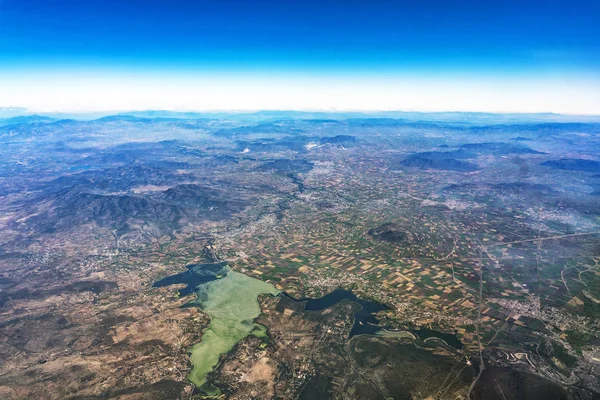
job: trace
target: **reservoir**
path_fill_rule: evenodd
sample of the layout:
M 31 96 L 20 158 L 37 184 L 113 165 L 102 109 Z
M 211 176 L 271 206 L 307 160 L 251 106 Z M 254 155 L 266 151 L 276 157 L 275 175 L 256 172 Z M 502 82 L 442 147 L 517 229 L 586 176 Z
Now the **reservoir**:
M 242 339 L 254 332 L 258 335 L 264 334 L 264 328 L 252 321 L 259 316 L 261 310 L 257 299 L 259 295 L 264 293 L 274 295 L 278 293 L 274 286 L 231 270 L 225 262 L 216 264 L 202 264 L 189 266 L 187 271 L 164 279 L 155 283 L 155 287 L 184 283 L 188 285 L 180 294 L 188 294 L 192 291 L 196 292 L 197 299 L 187 304 L 186 307 L 199 307 L 211 317 L 210 325 L 204 333 L 201 342 L 192 347 L 190 356 L 193 367 L 188 378 L 198 388 L 208 394 L 215 394 L 219 392 L 217 388 L 207 382 L 206 376 L 212 372 L 219 362 L 221 355 L 227 353 Z
M 187 303 L 184 307 L 198 307 L 210 316 L 211 321 L 200 342 L 191 348 L 190 357 L 193 367 L 187 378 L 199 389 L 209 395 L 219 393 L 218 389 L 207 381 L 207 377 L 219 363 L 221 355 L 228 353 L 239 341 L 251 334 L 263 337 L 266 333 L 264 327 L 253 322 L 259 316 L 261 311 L 258 301 L 259 294 L 278 295 L 278 291 L 273 285 L 232 270 L 228 266 L 226 262 L 207 264 L 195 264 L 187 266 L 187 271 L 170 276 L 156 282 L 153 286 L 162 287 L 177 284 L 186 284 L 185 288 L 179 291 L 180 295 L 196 294 L 196 300 Z M 457 348 L 463 347 L 456 336 L 426 329 L 393 332 L 384 330 L 374 314 L 391 309 L 385 305 L 375 301 L 361 299 L 349 290 L 338 289 L 320 298 L 307 298 L 295 299 L 286 293 L 281 294 L 294 301 L 303 302 L 305 311 L 318 311 L 323 310 L 345 300 L 357 303 L 361 307 L 354 313 L 354 322 L 348 337 L 363 335 L 403 337 L 419 337 L 422 341 L 432 336 L 442 339 L 448 344 Z
M 306 302 L 304 310 L 309 311 L 317 311 L 325 309 L 334 305 L 343 300 L 348 300 L 356 303 L 361 306 L 354 316 L 354 323 L 349 335 L 349 339 L 357 335 L 370 335 L 394 337 L 415 337 L 424 340 L 435 337 L 442 340 L 448 345 L 460 350 L 463 346 L 459 339 L 453 334 L 448 334 L 425 328 L 421 328 L 417 330 L 403 331 L 384 330 L 379 324 L 379 320 L 373 315 L 380 311 L 391 309 L 385 305 L 375 301 L 360 299 L 351 291 L 343 289 L 337 289 L 332 292 L 320 298 L 307 298 L 295 299 L 284 293 L 287 297 L 299 302 Z
M 221 263 L 199 264 L 193 264 L 186 266 L 187 270 L 178 274 L 167 277 L 153 284 L 153 287 L 162 287 L 177 284 L 187 284 L 186 288 L 178 291 L 181 296 L 185 296 L 193 292 L 197 286 L 218 279 L 220 273 L 226 274 L 228 272 L 225 268 L 227 264 L 223 262 Z
M 323 310 L 334 305 L 343 300 L 348 300 L 356 303 L 361 306 L 354 316 L 354 324 L 350 333 L 350 337 L 362 334 L 370 334 L 374 335 L 380 330 L 379 321 L 375 318 L 374 314 L 380 311 L 388 310 L 388 307 L 375 301 L 371 301 L 360 299 L 351 291 L 339 288 L 321 298 L 306 298 L 296 299 L 286 294 L 287 297 L 296 301 L 306 302 L 304 310 L 309 311 L 316 311 Z

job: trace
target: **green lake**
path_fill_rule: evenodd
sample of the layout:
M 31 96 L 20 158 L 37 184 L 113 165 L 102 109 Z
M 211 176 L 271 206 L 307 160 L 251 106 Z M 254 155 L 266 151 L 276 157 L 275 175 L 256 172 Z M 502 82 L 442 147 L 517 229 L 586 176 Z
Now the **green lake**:
M 217 367 L 221 355 L 230 351 L 236 343 L 252 333 L 258 336 L 265 335 L 265 328 L 253 322 L 261 313 L 257 298 L 264 293 L 275 295 L 279 292 L 272 285 L 226 268 L 227 272 L 221 278 L 201 284 L 195 288 L 198 299 L 190 304 L 199 307 L 212 318 L 209 326 L 203 335 L 201 342 L 192 347 L 191 352 L 192 370 L 188 377 L 197 387 L 208 394 L 218 393 L 218 389 L 209 383 L 205 377 Z

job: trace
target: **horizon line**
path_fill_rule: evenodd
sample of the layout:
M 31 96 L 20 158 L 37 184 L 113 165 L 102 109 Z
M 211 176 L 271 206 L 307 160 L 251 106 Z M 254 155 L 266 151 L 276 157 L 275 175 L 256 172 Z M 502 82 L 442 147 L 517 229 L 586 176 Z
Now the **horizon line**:
M 264 112 L 278 112 L 283 113 L 288 112 L 311 113 L 329 113 L 333 114 L 350 113 L 375 114 L 380 113 L 409 113 L 432 114 L 481 114 L 504 115 L 547 115 L 577 117 L 600 117 L 600 113 L 579 113 L 548 111 L 513 111 L 507 110 L 503 111 L 499 110 L 493 111 L 471 110 L 443 109 L 435 110 L 413 109 L 371 109 L 349 108 L 284 108 L 280 109 L 274 108 L 241 108 L 237 109 L 215 108 L 125 108 L 118 109 L 100 108 L 87 108 L 75 109 L 71 108 L 59 109 L 52 109 L 31 108 L 20 106 L 0 106 L 0 111 L 23 110 L 21 115 L 62 114 L 108 113 L 109 115 L 113 113 L 124 115 L 129 112 L 160 112 L 183 113 L 203 113 L 248 114 Z

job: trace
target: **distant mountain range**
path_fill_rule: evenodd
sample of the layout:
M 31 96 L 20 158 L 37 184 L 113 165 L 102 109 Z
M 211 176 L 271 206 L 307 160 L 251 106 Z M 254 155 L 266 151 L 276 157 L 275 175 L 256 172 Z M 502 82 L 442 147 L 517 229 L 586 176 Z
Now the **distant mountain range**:
M 0 119 L 0 125 L 12 125 L 20 124 L 43 123 L 47 123 L 56 121 L 57 119 L 46 116 L 34 114 L 35 115 L 23 116 L 17 116 L 8 118 Z
M 558 160 L 553 160 L 542 163 L 542 165 L 555 169 L 562 170 L 574 171 L 595 172 L 600 172 L 600 161 L 589 160 L 585 159 L 562 159 Z
M 568 115 L 549 113 L 512 113 L 507 114 L 472 112 L 429 112 L 403 111 L 353 112 L 274 110 L 250 111 L 203 111 L 133 110 L 120 112 L 102 111 L 76 112 L 48 112 L 39 114 L 54 120 L 65 119 L 90 120 L 110 116 L 127 116 L 153 119 L 158 118 L 181 119 L 233 119 L 238 121 L 259 122 L 285 120 L 310 120 L 315 119 L 320 121 L 329 120 L 333 122 L 337 120 L 355 120 L 350 123 L 357 123 L 361 120 L 369 120 L 369 123 L 386 124 L 426 121 L 430 123 L 454 123 L 467 126 L 560 123 L 578 122 L 583 123 L 600 123 L 600 116 L 586 115 Z M 27 117 L 39 115 L 23 107 L 6 107 L 0 109 L 0 124 L 4 120 L 15 117 Z

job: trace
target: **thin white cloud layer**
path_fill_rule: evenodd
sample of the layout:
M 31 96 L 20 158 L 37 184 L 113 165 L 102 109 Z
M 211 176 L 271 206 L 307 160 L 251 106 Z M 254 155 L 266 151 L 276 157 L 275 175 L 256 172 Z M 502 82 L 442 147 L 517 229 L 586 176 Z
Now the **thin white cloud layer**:
M 434 111 L 532 112 L 551 112 L 571 114 L 600 114 L 600 79 L 559 79 L 545 76 L 538 79 L 447 77 L 412 78 L 390 77 L 313 77 L 273 76 L 235 77 L 199 75 L 103 74 L 31 74 L 19 76 L 0 75 L 0 107 L 22 106 L 38 111 L 117 110 L 156 109 L 179 110 L 257 110 L 261 109 L 332 110 L 401 110 Z

